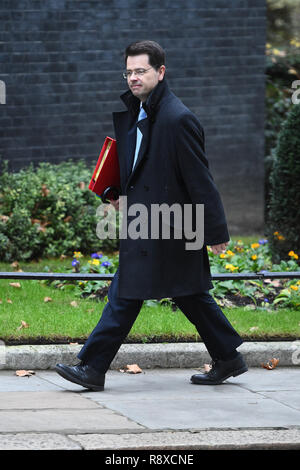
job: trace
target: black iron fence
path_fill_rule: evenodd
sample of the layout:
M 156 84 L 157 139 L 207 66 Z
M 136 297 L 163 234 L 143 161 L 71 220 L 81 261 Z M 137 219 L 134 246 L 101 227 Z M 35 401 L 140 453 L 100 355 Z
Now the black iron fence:
M 104 274 L 94 273 L 57 273 L 49 272 L 45 273 L 37 272 L 0 272 L 0 279 L 36 280 L 103 280 L 108 281 L 115 277 L 113 273 Z M 211 277 L 213 281 L 232 280 L 252 280 L 257 279 L 261 280 L 266 279 L 300 279 L 300 271 L 284 272 L 278 272 L 262 271 L 255 273 L 213 273 Z

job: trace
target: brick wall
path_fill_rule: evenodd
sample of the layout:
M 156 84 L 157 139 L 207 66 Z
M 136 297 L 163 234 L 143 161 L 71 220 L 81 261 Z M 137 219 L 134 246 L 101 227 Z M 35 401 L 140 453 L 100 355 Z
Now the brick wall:
M 31 162 L 35 164 L 41 161 L 59 162 L 66 159 L 85 159 L 94 164 L 105 136 L 113 134 L 111 112 L 123 108 L 118 96 L 127 88 L 121 74 L 123 67 L 123 51 L 131 41 L 146 38 L 156 40 L 165 48 L 167 55 L 167 74 L 170 87 L 199 118 L 205 130 L 207 155 L 213 175 L 222 195 L 231 233 L 249 233 L 263 228 L 264 86 L 265 0 L 117 0 L 2 0 L 0 7 L 0 79 L 6 84 L 6 104 L 0 104 L 0 156 L 10 161 L 10 168 L 15 171 Z

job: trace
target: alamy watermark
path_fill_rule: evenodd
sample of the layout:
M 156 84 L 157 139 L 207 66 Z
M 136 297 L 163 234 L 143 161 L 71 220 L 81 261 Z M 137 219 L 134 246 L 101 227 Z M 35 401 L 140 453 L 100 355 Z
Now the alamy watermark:
M 4 367 L 6 363 L 6 347 L 4 341 L 0 340 L 0 369 Z
M 162 239 L 166 240 L 175 239 L 185 239 L 185 246 L 186 250 L 198 250 L 202 248 L 204 243 L 204 204 L 185 204 L 173 203 L 171 206 L 165 203 L 159 204 L 151 204 L 150 210 L 145 204 L 137 203 L 127 206 L 127 196 L 120 196 L 119 201 L 120 212 L 119 225 L 121 228 L 119 234 L 119 239 Z M 117 213 L 111 204 L 101 204 L 98 208 L 96 214 L 100 219 L 95 230 L 99 239 L 114 239 L 118 238 L 117 231 Z
M 292 94 L 291 100 L 293 104 L 299 104 L 300 102 L 300 98 L 298 98 L 298 96 L 300 93 L 300 80 L 297 80 L 293 81 L 291 86 L 292 86 L 293 89 L 296 89 Z M 296 88 L 299 87 L 298 89 Z
M 295 340 L 297 341 L 293 341 L 293 349 L 295 349 L 292 354 L 292 364 L 295 365 L 299 365 L 300 363 L 300 340 Z
M 6 104 L 6 86 L 4 81 L 0 80 L 0 104 Z

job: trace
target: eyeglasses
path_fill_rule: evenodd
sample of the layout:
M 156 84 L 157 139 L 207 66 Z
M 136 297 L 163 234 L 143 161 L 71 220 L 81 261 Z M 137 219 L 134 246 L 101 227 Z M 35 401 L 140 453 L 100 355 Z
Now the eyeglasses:
M 133 73 L 138 77 L 142 76 L 153 67 L 149 67 L 148 69 L 136 69 L 132 71 L 130 70 L 124 72 L 123 74 L 123 78 L 126 79 L 130 78 Z

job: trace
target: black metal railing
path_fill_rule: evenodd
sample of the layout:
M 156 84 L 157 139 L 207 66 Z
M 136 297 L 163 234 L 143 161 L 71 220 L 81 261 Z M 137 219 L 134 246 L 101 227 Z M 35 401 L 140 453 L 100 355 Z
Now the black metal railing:
M 37 272 L 0 272 L 0 279 L 36 280 L 104 280 L 108 281 L 113 279 L 114 275 L 113 273 L 104 274 L 94 273 L 57 273 L 49 272 L 45 273 Z M 286 272 L 279 272 L 261 271 L 263 272 L 251 273 L 212 273 L 211 279 L 216 281 L 227 280 L 246 280 L 261 279 L 259 280 L 268 279 L 300 279 L 300 271 Z

